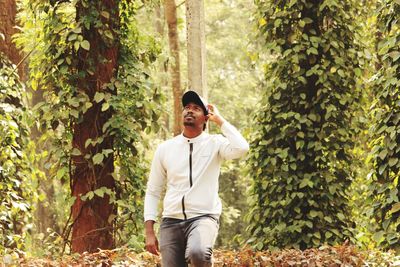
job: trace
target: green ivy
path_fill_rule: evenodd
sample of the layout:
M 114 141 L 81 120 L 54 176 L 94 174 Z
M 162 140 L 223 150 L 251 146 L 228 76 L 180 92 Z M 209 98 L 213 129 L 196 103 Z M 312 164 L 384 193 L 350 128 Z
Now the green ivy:
M 31 204 L 36 196 L 34 192 L 34 180 L 37 173 L 33 166 L 34 158 L 34 146 L 29 140 L 29 131 L 28 122 L 30 114 L 24 107 L 24 103 L 26 99 L 24 86 L 20 81 L 15 69 L 16 67 L 8 60 L 4 54 L 0 53 L 0 148 L 1 146 L 0 156 L 0 256 L 4 253 L 6 249 L 20 249 L 24 248 L 24 241 L 28 230 L 32 221 L 32 208 Z
M 19 36 L 19 42 L 27 48 L 31 42 L 30 37 L 37 38 L 37 49 L 30 51 L 30 80 L 33 90 L 43 90 L 45 101 L 40 103 L 34 108 L 44 135 L 41 141 L 54 143 L 48 154 L 56 164 L 48 167 L 53 179 L 68 181 L 74 170 L 70 160 L 82 153 L 72 145 L 73 135 L 73 125 L 81 123 L 84 114 L 96 103 L 101 103 L 101 113 L 112 109 L 112 115 L 103 126 L 102 134 L 92 139 L 88 137 L 85 141 L 85 148 L 96 148 L 108 138 L 114 139 L 112 148 L 99 150 L 89 149 L 90 153 L 82 156 L 94 166 L 101 166 L 110 155 L 114 156 L 115 171 L 113 175 L 117 185 L 116 191 L 105 188 L 95 188 L 80 198 L 90 202 L 94 197 L 98 198 L 109 197 L 110 201 L 118 207 L 118 218 L 109 218 L 119 225 L 131 223 L 136 231 L 140 231 L 142 223 L 142 206 L 141 199 L 144 193 L 144 179 L 148 164 L 143 160 L 146 142 L 146 135 L 159 127 L 156 123 L 159 116 L 157 107 L 160 103 L 160 95 L 152 83 L 149 74 L 149 69 L 159 53 L 158 44 L 151 38 L 140 33 L 135 17 L 136 11 L 150 1 L 119 1 L 119 17 L 104 11 L 100 2 L 93 3 L 85 0 L 73 1 L 35 1 L 27 0 L 24 6 L 27 16 L 38 22 L 39 31 L 37 37 L 32 34 L 31 24 L 29 20 L 24 21 L 26 35 Z M 82 68 L 82 56 L 92 50 L 95 46 L 106 47 L 118 44 L 118 69 L 115 76 L 102 90 L 89 95 L 79 88 L 80 82 L 90 78 L 97 62 L 105 62 L 107 58 L 87 58 L 86 67 Z M 102 37 L 101 44 L 92 44 L 82 36 L 89 29 L 97 31 Z M 109 31 L 109 23 L 119 23 L 118 30 Z M 87 9 L 84 14 L 76 15 L 78 5 Z M 130 237 L 122 235 L 122 243 Z M 116 227 L 122 232 L 126 229 Z
M 372 108 L 374 121 L 370 130 L 372 139 L 371 144 L 372 149 L 371 154 L 374 167 L 372 173 L 374 180 L 370 188 L 375 201 L 373 207 L 375 217 L 381 228 L 375 233 L 374 238 L 377 243 L 392 248 L 399 248 L 400 242 L 400 187 L 399 183 L 400 167 L 400 98 L 399 90 L 400 84 L 400 15 L 400 5 L 399 1 L 386 0 L 381 3 L 378 16 L 379 30 L 382 37 L 377 46 L 377 53 L 381 60 L 381 64 L 379 72 L 373 78 L 373 83 L 376 100 Z
M 336 244 L 353 238 L 352 230 L 353 224 L 350 214 L 348 190 L 353 178 L 351 166 L 354 134 L 357 128 L 357 120 L 353 118 L 360 92 L 356 87 L 357 78 L 362 75 L 359 59 L 363 56 L 356 42 L 356 31 L 352 18 L 355 10 L 352 2 L 331 0 L 320 1 L 300 0 L 280 0 L 278 1 L 257 1 L 259 35 L 265 42 L 264 51 L 271 53 L 265 65 L 265 77 L 263 98 L 255 113 L 253 134 L 251 141 L 250 169 L 249 174 L 253 179 L 251 191 L 251 208 L 248 218 L 250 223 L 249 230 L 252 237 L 249 241 L 256 249 L 292 247 L 304 248 L 317 247 L 323 244 Z

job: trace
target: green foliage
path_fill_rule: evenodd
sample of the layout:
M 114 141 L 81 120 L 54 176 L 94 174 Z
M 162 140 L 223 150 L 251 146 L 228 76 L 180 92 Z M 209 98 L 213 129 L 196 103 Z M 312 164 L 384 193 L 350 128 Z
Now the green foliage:
M 29 129 L 27 124 L 30 114 L 24 107 L 24 85 L 20 82 L 14 66 L 8 60 L 1 52 L 0 54 L 0 148 L 1 146 L 0 156 L 0 256 L 4 253 L 6 249 L 23 249 L 26 235 L 29 229 L 32 218 L 32 203 L 36 196 L 34 193 L 33 188 L 37 173 L 32 164 L 35 158 L 34 149 L 33 145 L 29 140 Z
M 380 230 L 374 236 L 375 241 L 387 247 L 400 248 L 400 202 L 399 198 L 400 194 L 399 178 L 400 172 L 400 96 L 399 91 L 400 83 L 399 79 L 400 67 L 400 3 L 397 1 L 386 0 L 381 3 L 379 10 L 379 30 L 381 37 L 377 46 L 377 52 L 381 61 L 379 72 L 374 76 L 375 94 L 376 100 L 372 109 L 374 120 L 370 131 L 372 139 L 371 144 L 372 149 L 371 154 L 374 168 L 372 174 L 375 182 L 370 185 L 371 192 L 374 197 L 374 215 L 380 226 Z
M 52 179 L 67 181 L 74 170 L 70 160 L 74 157 L 83 156 L 93 167 L 102 165 L 109 156 L 113 154 L 115 170 L 113 174 L 117 187 L 115 192 L 97 187 L 80 197 L 86 200 L 97 198 L 109 197 L 110 201 L 118 206 L 118 217 L 109 219 L 116 222 L 118 240 L 119 244 L 128 242 L 131 236 L 140 235 L 142 224 L 142 200 L 144 192 L 144 173 L 148 166 L 147 162 L 143 160 L 147 134 L 159 127 L 156 123 L 159 116 L 157 106 L 160 100 L 159 94 L 152 84 L 148 72 L 159 51 L 159 47 L 152 38 L 141 34 L 134 14 L 148 1 L 119 1 L 119 14 L 111 14 L 103 9 L 101 1 L 93 3 L 83 0 L 70 2 L 60 1 L 45 2 L 27 1 L 24 4 L 25 19 L 23 23 L 27 29 L 18 37 L 18 43 L 28 48 L 34 38 L 39 49 L 31 51 L 30 66 L 31 85 L 34 90 L 44 90 L 44 101 L 35 106 L 35 110 L 42 131 L 46 132 L 41 141 L 54 144 L 49 148 L 49 156 L 55 164 L 48 167 Z M 97 104 L 101 105 L 100 114 L 113 111 L 96 138 L 85 138 L 84 145 L 88 151 L 84 152 L 72 146 L 74 125 L 81 123 L 84 116 Z M 115 45 L 118 49 L 118 68 L 110 82 L 102 85 L 101 91 L 87 93 L 82 88 L 89 87 L 98 64 L 109 64 L 109 58 L 102 56 L 102 51 Z M 97 150 L 110 136 L 114 140 L 112 148 Z M 90 37 L 97 34 L 102 38 L 99 43 L 91 42 Z M 86 10 L 84 14 L 77 14 L 78 7 Z M 69 230 L 59 234 L 64 234 L 63 238 L 68 239 Z M 64 203 L 67 211 L 72 203 L 68 202 Z M 32 25 L 30 20 L 38 20 L 37 24 Z M 60 220 L 67 222 L 65 214 Z M 102 77 L 95 77 L 101 84 Z M 109 25 L 120 25 L 113 28 Z
M 147 134 L 158 131 L 160 126 L 157 122 L 160 115 L 160 109 L 161 95 L 154 88 L 149 75 L 151 65 L 158 55 L 160 48 L 153 38 L 141 34 L 134 16 L 137 11 L 133 10 L 129 17 L 129 22 L 126 26 L 126 38 L 122 39 L 123 45 L 120 61 L 121 67 L 118 74 L 120 80 L 124 82 L 118 97 L 118 116 L 114 117 L 117 131 L 114 145 L 117 149 L 117 164 L 119 171 L 117 180 L 120 196 L 117 202 L 119 209 L 119 215 L 117 223 L 119 227 L 119 244 L 128 244 L 139 250 L 143 249 L 143 204 L 149 164 L 144 154 L 149 146 L 149 138 Z
M 248 29 L 252 27 L 252 13 L 254 9 L 254 4 L 252 0 L 240 1 L 235 0 L 229 1 L 214 0 L 205 2 L 206 18 L 207 52 L 207 82 L 209 102 L 215 104 L 226 119 L 233 124 L 246 136 L 246 128 L 250 123 L 249 117 L 258 101 L 259 89 L 256 85 L 261 76 L 262 68 L 252 62 L 249 50 L 253 48 L 248 46 L 254 34 Z M 243 240 L 241 236 L 246 234 L 244 225 L 246 224 L 243 214 L 245 214 L 248 208 L 246 201 L 246 190 L 250 180 L 244 173 L 246 161 L 241 159 L 237 161 L 224 163 L 221 170 L 219 194 L 223 203 L 223 209 L 218 237 L 216 243 L 216 247 L 237 248 Z M 219 127 L 209 122 L 210 133 L 220 133 Z
M 207 82 L 209 101 L 217 106 L 227 120 L 235 125 L 243 132 L 243 129 L 250 124 L 248 119 L 259 99 L 260 90 L 256 85 L 262 77 L 262 68 L 257 65 L 253 64 L 252 47 L 251 45 L 254 32 L 249 30 L 253 25 L 252 18 L 252 13 L 255 7 L 252 0 L 240 1 L 235 0 L 227 1 L 223 1 L 213 0 L 206 3 L 207 16 L 206 22 L 207 28 Z M 218 127 L 209 124 L 212 130 L 218 131 Z
M 269 247 L 295 247 L 304 248 L 318 246 L 325 243 L 330 244 L 342 243 L 344 239 L 352 238 L 352 221 L 349 211 L 348 189 L 353 178 L 350 164 L 355 159 L 350 155 L 354 145 L 353 138 L 358 124 L 353 118 L 359 95 L 356 85 L 356 80 L 362 73 L 359 67 L 359 60 L 363 55 L 355 41 L 357 31 L 352 21 L 352 15 L 355 10 L 351 1 L 283 1 L 256 1 L 259 16 L 258 23 L 260 35 L 265 41 L 264 49 L 271 53 L 270 60 L 265 65 L 265 87 L 261 105 L 256 111 L 254 131 L 251 142 L 252 149 L 250 159 L 249 173 L 254 179 L 251 202 L 252 208 L 249 215 L 251 238 L 249 242 L 258 249 Z

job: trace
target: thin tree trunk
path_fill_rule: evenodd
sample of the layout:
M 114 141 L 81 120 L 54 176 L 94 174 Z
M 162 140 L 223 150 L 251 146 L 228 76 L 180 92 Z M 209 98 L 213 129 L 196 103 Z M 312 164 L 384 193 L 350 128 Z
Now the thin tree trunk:
M 80 253 L 85 251 L 94 252 L 98 249 L 110 249 L 114 247 L 113 228 L 113 218 L 116 214 L 116 207 L 109 200 L 109 195 L 105 193 L 104 197 L 95 196 L 90 200 L 84 201 L 79 197 L 104 186 L 115 192 L 115 182 L 112 176 L 114 169 L 114 158 L 112 153 L 105 156 L 101 165 L 92 165 L 91 161 L 84 158 L 84 154 L 94 155 L 108 149 L 113 149 L 113 138 L 103 132 L 103 126 L 111 117 L 113 112 L 111 108 L 101 112 L 103 101 L 99 103 L 93 100 L 95 92 L 115 93 L 109 89 L 105 89 L 103 85 L 110 82 L 116 74 L 117 69 L 118 41 L 111 45 L 106 45 L 97 30 L 92 28 L 83 32 L 84 39 L 90 41 L 90 48 L 88 52 L 82 49 L 79 50 L 79 69 L 85 71 L 90 67 L 94 69 L 93 74 L 87 74 L 86 79 L 82 79 L 78 84 L 80 91 L 88 95 L 93 105 L 83 116 L 82 120 L 73 125 L 73 147 L 81 151 L 82 155 L 71 157 L 74 169 L 71 177 L 72 181 L 71 185 L 72 193 L 76 200 L 72 208 L 73 225 L 72 236 L 72 251 Z M 77 10 L 78 20 L 89 13 L 97 4 L 99 10 L 110 13 L 110 20 L 102 19 L 109 24 L 109 30 L 114 34 L 114 40 L 118 40 L 116 32 L 118 28 L 118 4 L 113 0 L 105 0 L 86 7 L 78 5 Z M 95 140 L 100 137 L 105 138 L 102 143 L 85 147 L 85 143 L 89 138 Z
M 15 26 L 17 25 L 16 20 L 16 15 L 17 9 L 15 0 L 1 0 L 0 3 L 0 52 L 3 52 L 13 64 L 18 65 L 21 61 L 23 57 L 21 51 L 18 50 L 16 46 L 12 41 L 12 36 L 19 31 L 17 29 Z M 21 64 L 18 69 L 18 73 L 22 81 L 25 81 L 25 76 L 24 64 Z
M 204 5 L 203 0 L 186 0 L 186 13 L 187 29 L 188 73 L 188 84 L 189 88 L 199 93 L 205 98 L 207 98 L 206 71 L 206 59 L 205 42 L 204 19 Z
M 161 9 L 161 4 L 159 4 L 155 6 L 154 12 L 155 14 L 154 19 L 154 24 L 155 28 L 161 39 L 164 39 L 164 35 L 165 21 L 164 17 L 162 15 L 163 13 Z M 170 122 L 169 124 L 170 118 L 170 114 L 166 112 L 162 114 L 162 118 L 163 124 L 164 124 L 166 129 L 170 130 Z M 159 67 L 158 65 L 159 72 L 163 74 L 168 72 L 168 64 L 165 63 L 167 62 L 160 62 Z M 168 79 L 164 77 L 166 75 L 160 75 L 160 79 L 159 83 L 162 89 L 168 87 Z M 162 137 L 163 139 L 167 139 L 167 135 L 165 131 L 161 131 Z
M 181 115 L 182 109 L 181 98 L 182 94 L 180 76 L 180 68 L 179 45 L 179 39 L 177 25 L 177 16 L 175 0 L 165 0 L 165 15 L 168 27 L 168 33 L 169 41 L 170 53 L 173 59 L 173 63 L 170 69 L 171 77 L 172 88 L 174 103 L 174 127 L 173 131 L 174 135 L 180 134 L 182 130 L 182 122 Z
M 164 24 L 163 22 L 162 13 L 160 5 L 156 5 L 154 10 L 155 14 L 155 20 L 154 22 L 155 28 L 158 34 L 162 37 L 164 36 Z

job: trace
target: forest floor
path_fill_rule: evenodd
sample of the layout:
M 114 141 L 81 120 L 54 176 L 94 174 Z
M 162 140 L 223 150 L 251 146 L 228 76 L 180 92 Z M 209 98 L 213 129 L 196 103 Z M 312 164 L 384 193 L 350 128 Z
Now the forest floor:
M 395 252 L 383 252 L 375 250 L 361 250 L 356 247 L 347 245 L 343 245 L 334 247 L 326 246 L 314 249 L 308 249 L 303 251 L 294 249 L 278 250 L 273 252 L 267 251 L 256 252 L 245 248 L 239 251 L 225 250 L 216 250 L 214 253 L 214 267 L 223 267 L 239 266 L 243 267 L 268 266 L 275 267 L 298 266 L 316 267 L 373 266 L 395 266 L 400 267 L 400 256 L 395 256 Z M 161 266 L 160 261 L 160 257 L 147 253 L 136 253 L 125 247 L 112 250 L 102 250 L 96 253 L 90 254 L 86 253 L 79 255 L 68 255 L 56 260 L 48 258 L 39 259 L 22 257 L 17 255 L 7 255 L 3 257 L 3 262 L 0 266 L 19 266 L 40 267 L 44 266 L 48 267 L 57 266 L 63 267 L 76 266 Z

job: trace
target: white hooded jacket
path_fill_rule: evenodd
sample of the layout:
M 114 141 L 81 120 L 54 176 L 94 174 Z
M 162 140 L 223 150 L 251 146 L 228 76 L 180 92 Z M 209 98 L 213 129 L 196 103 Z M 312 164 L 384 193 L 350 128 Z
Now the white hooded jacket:
M 194 138 L 186 138 L 182 134 L 166 141 L 159 145 L 155 153 L 152 164 L 146 192 L 144 207 L 144 221 L 151 220 L 156 221 L 157 215 L 158 205 L 163 188 L 167 183 L 167 190 L 164 199 L 164 203 L 162 217 L 182 219 L 187 219 L 206 214 L 220 216 L 222 209 L 221 201 L 218 195 L 220 167 L 223 160 L 235 159 L 244 155 L 249 149 L 249 145 L 236 128 L 227 122 L 224 122 L 221 127 L 222 135 L 211 135 L 205 132 Z

